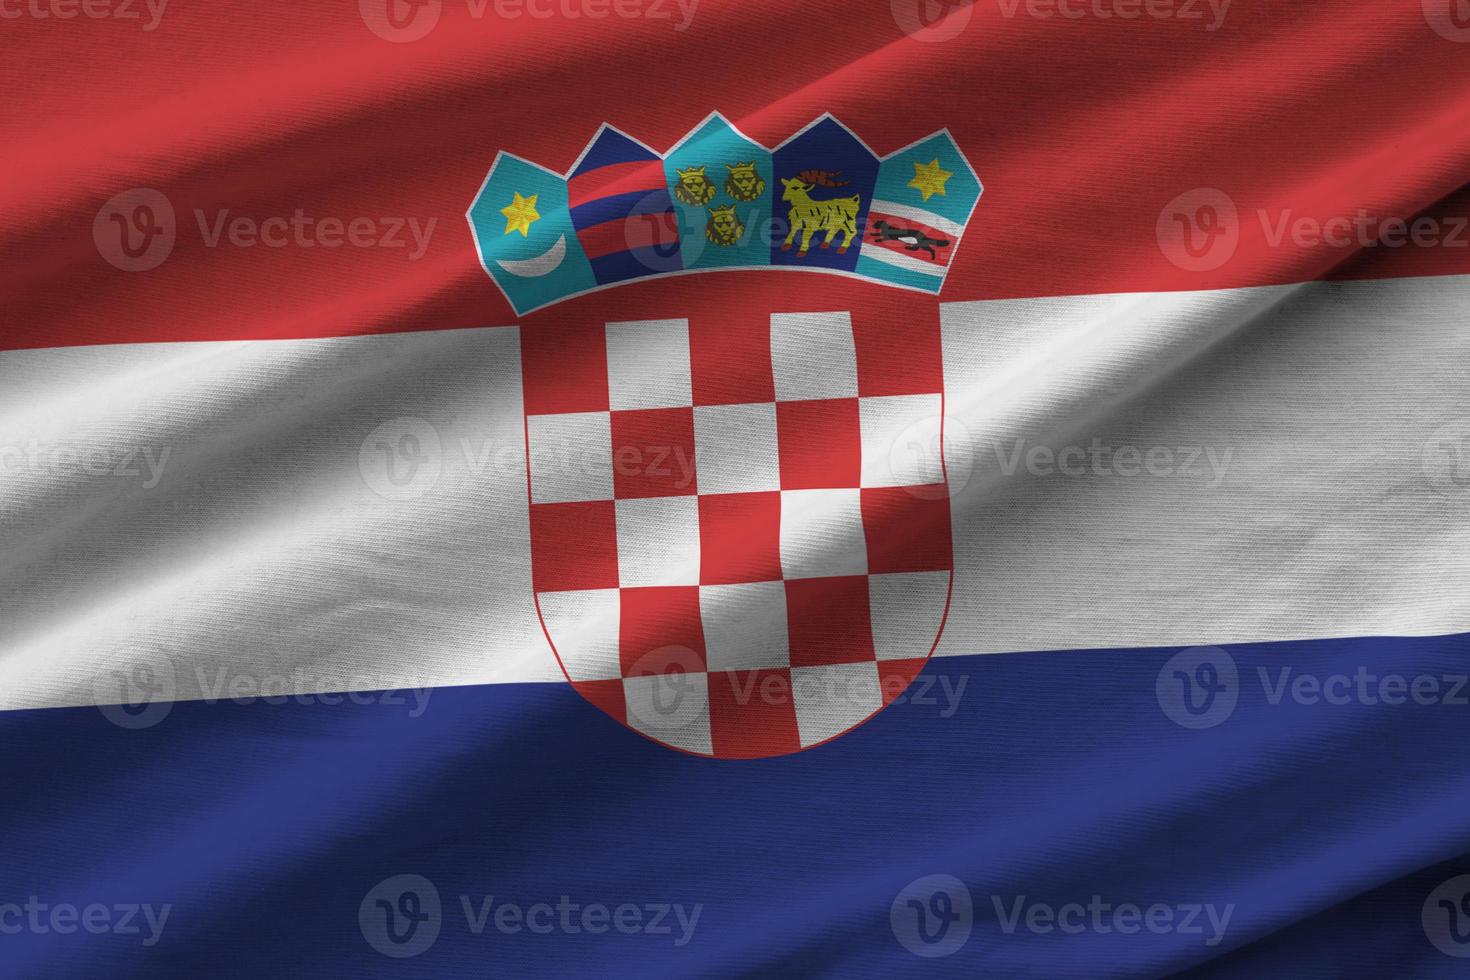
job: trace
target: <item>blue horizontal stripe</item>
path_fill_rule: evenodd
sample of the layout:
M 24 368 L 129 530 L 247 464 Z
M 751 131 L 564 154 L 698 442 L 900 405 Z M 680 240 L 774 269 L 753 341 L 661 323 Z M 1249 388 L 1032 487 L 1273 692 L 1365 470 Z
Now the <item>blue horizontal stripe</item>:
M 795 757 L 739 762 L 694 759 L 656 746 L 612 722 L 559 683 L 435 689 L 416 718 L 414 702 L 178 703 L 155 727 L 124 731 L 91 707 L 0 714 L 5 806 L 0 809 L 0 975 L 29 977 L 466 976 L 759 976 L 1230 977 L 1463 976 L 1463 964 L 1431 947 L 1420 926 L 1421 905 L 1437 883 L 1470 870 L 1470 788 L 1462 765 L 1470 708 L 1443 702 L 1470 662 L 1470 636 L 1258 644 L 1230 647 L 1240 680 L 1235 708 L 1213 728 L 1185 729 L 1161 710 L 1155 685 L 1173 683 L 1172 649 L 957 657 L 932 662 L 905 701 L 850 735 Z M 1223 939 L 1211 947 L 1209 921 L 1201 934 L 1007 931 L 994 906 L 1087 904 L 1096 896 L 1107 903 L 1235 906 Z M 951 956 L 923 960 L 900 946 L 890 926 L 890 906 L 908 883 L 933 873 L 956 876 L 974 897 L 975 931 Z M 438 940 L 414 959 L 393 960 L 372 949 L 358 927 L 358 907 L 378 882 L 399 874 L 423 875 L 443 899 Z M 563 901 L 581 906 L 634 907 L 645 924 L 660 904 L 701 910 L 686 943 L 670 912 L 671 933 L 589 935 L 575 918 L 544 935 L 495 927 L 494 909 Z M 5 903 L 173 907 L 159 941 L 147 948 L 139 935 L 22 930 L 8 935 Z M 1436 678 L 1439 703 L 1383 703 L 1381 675 Z M 1299 676 L 1324 680 L 1335 701 L 1360 672 L 1381 678 L 1338 705 L 1297 693 Z M 491 919 L 477 935 L 459 897 L 475 912 L 490 898 Z

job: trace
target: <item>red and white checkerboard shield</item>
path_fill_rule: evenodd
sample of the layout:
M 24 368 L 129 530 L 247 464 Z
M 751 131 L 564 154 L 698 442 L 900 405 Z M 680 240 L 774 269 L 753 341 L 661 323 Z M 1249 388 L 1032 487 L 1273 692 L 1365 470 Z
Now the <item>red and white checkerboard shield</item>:
M 569 682 L 593 704 L 649 738 L 687 753 L 735 759 L 780 755 L 814 747 L 862 724 L 901 694 L 934 650 L 946 616 L 953 568 L 948 490 L 943 461 L 943 375 L 937 312 L 895 323 L 854 310 L 585 324 L 522 331 L 533 585 L 541 622 Z

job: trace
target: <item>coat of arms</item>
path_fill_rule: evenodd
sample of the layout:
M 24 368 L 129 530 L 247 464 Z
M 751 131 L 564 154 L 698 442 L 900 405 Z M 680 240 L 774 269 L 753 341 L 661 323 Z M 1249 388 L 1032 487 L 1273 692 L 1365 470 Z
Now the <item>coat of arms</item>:
M 901 324 L 860 310 L 783 310 L 757 316 L 699 316 L 521 329 L 533 589 L 542 624 L 567 678 L 590 702 L 653 740 L 695 755 L 744 758 L 792 753 L 827 741 L 864 722 L 901 694 L 934 650 L 947 611 L 953 566 L 943 448 L 943 364 L 939 317 L 932 306 Z M 653 277 L 725 269 L 798 269 L 849 275 L 937 294 L 982 189 L 978 177 L 945 131 L 881 159 L 834 119 L 825 116 L 771 151 L 743 136 L 717 114 L 664 156 L 605 126 L 564 177 L 503 153 L 468 214 L 483 263 L 518 311 L 529 311 L 592 290 Z

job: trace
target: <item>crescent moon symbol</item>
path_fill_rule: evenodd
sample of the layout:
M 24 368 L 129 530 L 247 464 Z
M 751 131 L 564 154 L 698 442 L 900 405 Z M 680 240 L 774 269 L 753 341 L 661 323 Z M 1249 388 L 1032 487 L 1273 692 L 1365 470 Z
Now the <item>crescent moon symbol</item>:
M 564 234 L 546 251 L 538 256 L 522 260 L 496 260 L 497 264 L 505 271 L 517 277 L 528 278 L 542 277 L 554 271 L 564 260 L 566 253 L 566 240 Z

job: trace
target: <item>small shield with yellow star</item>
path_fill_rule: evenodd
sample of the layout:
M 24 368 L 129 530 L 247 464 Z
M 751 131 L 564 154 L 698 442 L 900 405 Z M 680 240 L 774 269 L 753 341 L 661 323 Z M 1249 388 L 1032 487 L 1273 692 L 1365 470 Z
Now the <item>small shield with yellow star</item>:
M 482 264 L 518 311 L 538 308 L 589 290 L 596 286 L 592 269 L 572 223 L 567 182 L 558 174 L 504 152 L 498 156 L 481 189 L 467 213 Z
M 856 269 L 858 275 L 905 287 L 939 293 L 957 246 L 983 190 L 982 183 L 946 129 L 885 157 L 880 164 L 876 188 L 867 219 L 868 228 Z

